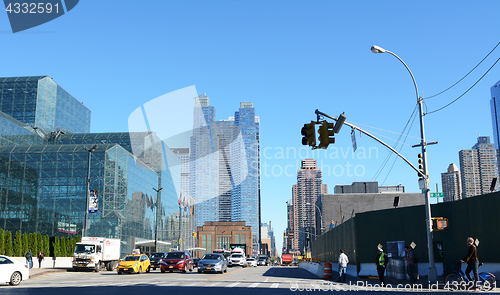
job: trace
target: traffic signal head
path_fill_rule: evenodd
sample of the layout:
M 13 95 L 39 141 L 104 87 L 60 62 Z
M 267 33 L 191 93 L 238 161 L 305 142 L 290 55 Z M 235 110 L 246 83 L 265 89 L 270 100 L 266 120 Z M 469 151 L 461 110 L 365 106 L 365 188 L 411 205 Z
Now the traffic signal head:
M 303 129 L 302 127 L 301 133 L 304 137 L 302 139 L 302 144 L 304 145 L 308 145 L 314 147 L 316 146 L 315 130 L 315 126 L 316 122 L 312 121 L 308 124 L 304 124 Z
M 335 143 L 334 132 L 333 127 L 334 129 L 334 125 L 333 123 L 329 123 L 325 120 L 321 122 L 321 125 L 318 130 L 319 135 L 318 140 L 319 138 L 320 143 L 317 148 L 323 149 L 327 149 L 328 145 L 331 143 Z
M 334 133 L 339 133 L 340 130 L 344 123 L 346 119 L 346 116 L 344 114 L 340 114 L 338 120 L 336 122 L 335 126 L 333 128 Z
M 422 179 L 424 179 L 423 175 L 425 175 L 424 171 L 423 168 L 424 170 L 423 163 L 423 156 L 420 152 L 418 155 L 418 160 L 419 166 L 418 166 L 420 173 L 418 174 L 419 178 L 419 180 Z

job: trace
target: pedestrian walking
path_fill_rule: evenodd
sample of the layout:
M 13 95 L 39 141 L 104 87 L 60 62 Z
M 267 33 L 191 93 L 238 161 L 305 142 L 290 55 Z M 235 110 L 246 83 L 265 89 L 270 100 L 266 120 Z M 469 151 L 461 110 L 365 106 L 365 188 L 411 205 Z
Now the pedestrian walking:
M 415 280 L 414 270 L 415 262 L 415 256 L 413 251 L 409 246 L 405 246 L 406 257 L 404 258 L 406 263 L 406 270 L 408 275 L 410 279 L 410 282 L 414 282 Z
M 378 253 L 376 259 L 377 271 L 381 285 L 384 286 L 385 284 L 385 277 L 384 279 L 385 270 L 387 266 L 389 258 L 388 258 L 386 253 L 384 253 L 382 248 L 378 248 Z
M 339 268 L 338 272 L 339 274 L 339 278 L 337 282 L 345 283 L 346 281 L 346 274 L 347 266 L 349 262 L 349 260 L 347 256 L 341 248 L 340 253 L 338 260 Z
M 33 268 L 32 267 L 32 262 L 33 256 L 32 251 L 30 248 L 29 250 L 25 255 L 26 259 L 26 263 L 29 265 L 29 269 Z
M 41 268 L 42 262 L 44 259 L 44 252 L 40 251 L 37 256 L 39 264 L 39 268 Z
M 477 250 L 474 244 L 474 240 L 471 236 L 467 240 L 467 245 L 469 246 L 467 254 L 461 261 L 463 263 L 467 263 L 467 267 L 465 271 L 465 273 L 470 282 L 471 281 L 472 281 L 470 274 L 471 271 L 474 271 L 474 286 L 478 286 L 476 285 L 479 280 L 478 271 L 479 266 L 479 262 L 477 254 Z

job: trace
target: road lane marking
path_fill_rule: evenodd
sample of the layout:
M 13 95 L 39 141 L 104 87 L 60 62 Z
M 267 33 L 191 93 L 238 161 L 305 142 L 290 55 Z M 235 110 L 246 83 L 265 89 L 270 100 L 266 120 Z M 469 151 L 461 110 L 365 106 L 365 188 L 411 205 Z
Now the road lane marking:
M 240 282 L 236 282 L 236 283 L 231 284 L 225 287 L 231 288 L 235 286 L 240 284 Z
M 249 286 L 247 287 L 249 288 L 253 288 L 257 287 L 260 283 L 254 283 Z
M 216 282 L 210 285 L 208 286 L 216 286 L 220 284 L 220 282 Z
M 242 269 L 235 271 L 226 273 L 212 278 L 205 280 L 206 281 L 211 281 L 216 279 L 219 278 L 223 277 L 230 274 L 233 274 L 240 271 L 245 270 L 243 267 Z
M 265 278 L 267 279 L 263 282 L 267 282 L 269 279 L 270 278 Z
M 280 283 L 275 283 L 269 288 L 278 288 L 279 284 Z

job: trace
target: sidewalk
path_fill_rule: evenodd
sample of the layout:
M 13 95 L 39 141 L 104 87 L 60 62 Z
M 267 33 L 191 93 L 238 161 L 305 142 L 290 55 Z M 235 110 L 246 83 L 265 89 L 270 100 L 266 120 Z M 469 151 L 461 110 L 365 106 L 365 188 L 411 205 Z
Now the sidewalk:
M 71 268 L 60 267 L 52 268 L 42 268 L 34 267 L 30 270 L 29 274 L 30 274 L 29 278 L 32 279 L 39 276 L 43 275 L 47 273 L 60 272 L 65 272 L 71 270 Z

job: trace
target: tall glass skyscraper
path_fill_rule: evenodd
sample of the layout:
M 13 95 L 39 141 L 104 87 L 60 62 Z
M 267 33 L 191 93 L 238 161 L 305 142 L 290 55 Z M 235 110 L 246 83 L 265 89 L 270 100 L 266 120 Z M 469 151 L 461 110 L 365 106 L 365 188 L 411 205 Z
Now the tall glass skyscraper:
M 495 148 L 497 152 L 497 170 L 500 171 L 500 80 L 496 84 L 491 87 L 491 97 L 490 104 L 492 120 L 493 134 L 493 139 Z
M 190 193 L 196 200 L 196 226 L 203 226 L 206 221 L 245 221 L 247 225 L 252 227 L 254 252 L 260 250 L 260 124 L 259 119 L 255 114 L 255 109 L 252 102 L 242 102 L 239 109 L 234 116 L 226 120 L 216 121 L 215 116 L 215 108 L 211 106 L 208 96 L 202 95 L 196 98 L 194 113 L 193 135 L 191 139 L 191 168 Z

